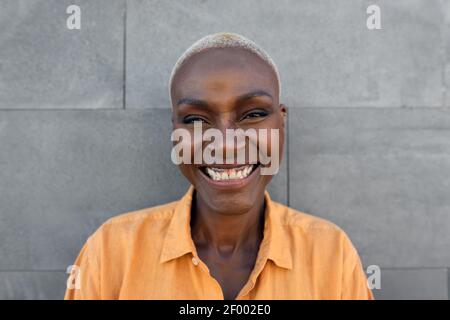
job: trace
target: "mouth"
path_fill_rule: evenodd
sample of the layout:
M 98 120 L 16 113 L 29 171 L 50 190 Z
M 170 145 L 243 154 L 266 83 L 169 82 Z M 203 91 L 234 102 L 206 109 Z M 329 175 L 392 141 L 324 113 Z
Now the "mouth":
M 259 167 L 259 163 L 256 164 L 240 165 L 229 166 L 231 165 L 219 165 L 203 166 L 199 168 L 199 169 L 207 179 L 210 182 L 217 185 L 228 185 L 241 184 L 245 183 L 253 176 L 254 176 Z

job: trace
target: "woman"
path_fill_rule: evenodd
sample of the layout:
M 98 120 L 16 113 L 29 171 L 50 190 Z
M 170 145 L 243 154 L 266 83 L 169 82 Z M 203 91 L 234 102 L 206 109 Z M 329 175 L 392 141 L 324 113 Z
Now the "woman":
M 265 188 L 273 176 L 262 172 L 269 166 L 259 158 L 251 163 L 249 154 L 240 164 L 235 157 L 231 163 L 225 161 L 208 164 L 204 161 L 185 161 L 179 164 L 180 170 L 191 183 L 189 190 L 180 201 L 117 216 L 107 221 L 88 239 L 75 263 L 77 273 L 69 279 L 65 299 L 372 299 L 357 252 L 344 232 L 332 223 L 292 209 L 271 200 Z M 276 139 L 257 139 L 258 156 L 263 148 L 269 155 L 281 158 L 284 141 L 286 107 L 279 102 L 280 88 L 279 74 L 271 58 L 253 42 L 237 34 L 219 33 L 200 39 L 181 56 L 173 70 L 169 86 L 173 113 L 172 122 L 175 130 L 181 129 L 193 133 L 195 125 L 221 133 L 231 129 L 254 130 L 260 132 L 264 129 L 279 133 Z M 216 155 L 238 150 L 234 143 L 217 143 Z M 250 138 L 244 146 L 249 151 Z M 203 139 L 200 150 L 206 148 Z M 194 149 L 195 141 L 189 145 Z

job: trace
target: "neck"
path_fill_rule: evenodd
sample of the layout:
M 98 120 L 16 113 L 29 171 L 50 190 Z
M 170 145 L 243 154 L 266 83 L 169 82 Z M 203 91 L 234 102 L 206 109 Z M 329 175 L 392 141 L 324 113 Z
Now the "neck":
M 237 252 L 245 252 L 257 250 L 263 237 L 265 201 L 263 194 L 252 207 L 248 210 L 234 214 L 220 212 L 208 206 L 204 200 L 195 193 L 193 200 L 192 210 L 191 229 L 192 237 L 197 247 L 210 249 L 223 257 L 230 256 Z

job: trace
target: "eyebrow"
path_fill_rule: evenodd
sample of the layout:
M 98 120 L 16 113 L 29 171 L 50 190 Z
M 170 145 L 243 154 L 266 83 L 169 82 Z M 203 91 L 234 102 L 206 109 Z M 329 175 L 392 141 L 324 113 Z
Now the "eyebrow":
M 192 105 L 204 107 L 208 105 L 206 101 L 201 100 L 192 98 L 183 98 L 179 100 L 178 100 L 177 104 L 178 106 L 182 104 Z
M 244 94 L 240 96 L 236 99 L 238 102 L 242 102 L 249 99 L 256 98 L 254 97 L 266 96 L 273 100 L 273 99 L 272 95 L 267 92 L 263 90 L 256 90 L 248 93 Z
M 263 90 L 256 90 L 244 94 L 239 96 L 236 100 L 238 102 L 242 102 L 253 98 L 262 96 L 266 96 L 273 100 L 273 99 L 272 95 L 267 92 Z M 207 102 L 203 100 L 192 98 L 182 98 L 177 101 L 177 105 L 185 104 L 189 105 L 193 105 L 203 107 L 209 106 Z

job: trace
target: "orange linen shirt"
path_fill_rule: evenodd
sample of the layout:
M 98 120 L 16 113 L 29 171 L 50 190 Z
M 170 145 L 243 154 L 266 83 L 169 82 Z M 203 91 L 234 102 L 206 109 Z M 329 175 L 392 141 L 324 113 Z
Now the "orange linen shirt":
M 74 265 L 79 266 L 74 289 L 67 289 L 64 299 L 224 299 L 220 285 L 210 274 L 208 267 L 198 256 L 190 231 L 190 211 L 194 189 L 192 185 L 180 201 L 124 214 L 109 219 L 86 241 Z M 265 195 L 266 202 L 264 236 L 260 246 L 255 265 L 247 282 L 240 291 L 236 299 L 373 299 L 372 291 L 368 289 L 366 277 L 356 250 L 347 236 L 340 228 L 330 222 L 290 208 L 271 200 L 266 190 Z

